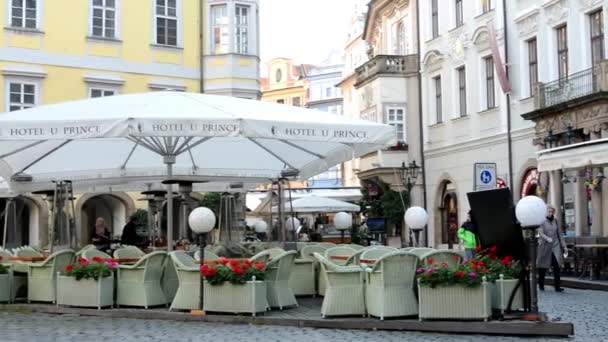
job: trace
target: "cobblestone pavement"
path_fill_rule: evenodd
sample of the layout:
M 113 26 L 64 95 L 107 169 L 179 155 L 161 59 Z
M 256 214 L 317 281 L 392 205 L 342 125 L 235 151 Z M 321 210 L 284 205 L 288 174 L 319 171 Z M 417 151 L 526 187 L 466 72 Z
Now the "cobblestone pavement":
M 386 341 L 456 341 L 529 341 L 574 341 L 595 342 L 608 341 L 608 292 L 587 291 L 567 289 L 565 293 L 558 294 L 548 288 L 546 292 L 540 294 L 541 310 L 552 313 L 549 318 L 573 322 L 575 326 L 576 338 L 551 339 L 452 335 L 405 332 L 342 330 L 301 328 L 270 326 L 236 325 L 148 320 L 83 317 L 67 315 L 59 316 L 35 314 L 0 313 L 0 341 L 5 342 L 20 341 L 53 342 L 118 341 L 122 342 L 145 341 L 165 341 L 176 342 L 211 341 L 215 342 L 226 341 L 262 341 L 266 342 L 283 341 L 295 342 L 332 341 L 363 341 L 367 342 Z

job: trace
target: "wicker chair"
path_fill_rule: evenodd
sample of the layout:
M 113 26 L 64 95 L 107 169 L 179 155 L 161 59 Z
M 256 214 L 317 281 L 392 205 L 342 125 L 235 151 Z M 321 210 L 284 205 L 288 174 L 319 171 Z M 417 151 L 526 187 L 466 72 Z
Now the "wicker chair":
M 163 271 L 163 267 L 167 254 L 164 252 L 158 251 L 146 255 L 133 265 L 119 265 L 117 275 L 117 306 L 123 305 L 132 306 L 142 306 L 147 309 L 149 306 L 162 305 L 167 304 L 168 302 L 161 286 L 161 279 Z
M 281 248 L 271 248 L 266 251 L 270 253 L 269 254 L 270 260 L 272 260 L 286 251 Z M 297 255 L 297 252 L 296 253 Z
M 359 267 L 350 267 L 338 266 L 328 261 L 325 257 L 318 253 L 313 254 L 318 261 L 322 270 L 321 275 L 326 278 L 327 289 L 322 303 L 321 314 L 323 318 L 330 316 L 359 315 L 365 316 L 364 284 L 363 277 L 363 270 Z
M 92 244 L 88 244 L 83 247 L 78 251 L 76 252 L 75 257 L 77 258 L 82 256 L 84 252 L 90 249 L 96 249 L 96 246 Z
M 271 262 L 269 262 L 266 268 L 267 270 L 266 278 L 268 303 L 271 308 L 277 307 L 281 310 L 285 307 L 293 305 L 297 306 L 298 304 L 292 291 L 289 286 L 289 281 L 297 252 L 295 251 L 286 251 L 273 258 Z
M 17 257 L 42 257 L 43 255 L 39 252 L 31 248 L 27 247 L 21 247 L 13 250 L 13 254 Z M 40 264 L 39 262 L 33 263 L 21 261 L 16 261 L 13 265 L 13 269 L 15 272 L 27 274 L 30 264 Z
M 313 253 L 319 253 L 323 255 L 327 249 L 327 247 L 318 245 L 310 245 L 303 248 L 301 252 L 301 255 L 303 259 L 307 259 L 311 260 L 316 261 L 315 257 L 314 257 Z
M 27 293 L 27 274 L 19 273 L 14 273 L 14 266 L 16 263 L 16 261 L 11 261 L 10 259 L 14 255 L 8 250 L 4 249 L 0 246 L 0 257 L 2 257 L 2 261 L 0 263 L 6 266 L 10 266 L 9 272 L 11 275 L 9 279 L 10 283 L 11 292 L 9 302 L 14 302 L 17 296 L 21 289 L 25 289 L 25 293 Z
M 32 263 L 28 264 L 28 303 L 32 301 L 50 302 L 55 303 L 56 301 L 56 278 L 58 272 L 63 272 L 69 264 L 73 261 L 75 254 L 73 250 L 69 249 L 53 253 L 44 262 L 38 263 Z
M 418 258 L 416 255 L 406 251 L 398 251 L 381 256 L 372 268 L 366 269 L 367 280 L 366 293 L 365 298 L 368 315 L 379 317 L 382 321 L 385 317 L 394 317 L 416 315 L 418 312 L 418 305 L 414 291 L 414 287 Z
M 114 258 L 123 259 L 139 259 L 143 258 L 145 255 L 140 254 L 141 250 L 136 249 L 133 247 L 124 247 L 119 249 L 115 250 L 113 254 Z M 122 264 L 133 264 L 136 262 L 126 262 Z
M 457 267 L 463 260 L 463 256 L 460 252 L 452 250 L 435 250 L 428 252 L 419 258 L 423 267 L 432 266 L 429 260 L 433 260 L 433 264 L 438 264 L 446 263 L 450 267 Z
M 358 251 L 363 249 L 366 247 L 356 244 L 351 244 L 347 245 L 347 246 L 354 249 Z
M 267 264 L 269 262 L 271 253 L 268 251 L 262 251 L 260 252 L 248 259 L 250 262 L 254 262 L 257 261 L 262 262 L 265 264 Z
M 359 265 L 360 263 L 360 259 L 362 254 L 368 250 L 365 249 L 359 249 L 361 250 L 357 250 L 354 254 L 350 255 L 345 264 L 346 266 Z
M 325 252 L 324 257 L 331 262 L 339 266 L 345 266 L 348 259 L 352 254 L 356 253 L 356 250 L 350 247 L 344 246 L 338 246 L 327 249 Z M 333 257 L 338 257 L 334 259 Z M 337 258 L 341 258 L 342 259 L 337 259 Z
M 204 252 L 204 256 L 205 260 L 218 260 L 219 258 L 220 257 L 216 254 L 212 252 L 205 249 Z M 200 258 L 200 250 L 197 250 L 194 254 L 194 260 L 199 260 Z
M 416 254 L 419 258 L 419 259 L 427 253 L 435 250 L 432 248 L 422 247 L 418 247 L 410 250 L 409 252 Z
M 328 242 L 322 242 L 317 244 L 320 246 L 322 246 L 328 248 L 336 247 L 336 244 Z
M 313 245 L 304 247 L 301 252 L 302 260 L 309 260 L 313 262 L 314 272 L 313 276 L 316 286 L 315 295 L 318 294 L 322 296 L 324 295 L 326 286 L 324 278 L 319 274 L 322 272 L 318 265 L 317 259 L 314 257 L 314 253 L 319 253 L 323 256 L 328 247 L 318 245 Z M 305 270 L 299 270 L 303 272 Z
M 297 296 L 312 295 L 313 297 L 317 294 L 316 287 L 316 263 L 314 260 L 306 259 L 295 259 L 292 271 L 289 280 L 289 286 L 296 297 Z
M 174 251 L 169 254 L 172 263 L 177 274 L 178 282 L 178 287 L 169 310 L 194 310 L 199 308 L 200 286 L 201 277 L 199 271 L 199 265 L 195 265 L 195 260 L 183 251 Z
M 368 249 L 367 249 L 361 254 L 360 259 L 361 260 L 374 260 L 374 264 L 376 259 L 378 259 L 387 254 L 393 253 L 397 251 L 397 249 L 391 247 L 381 246 L 377 246 L 379 247 Z M 361 261 L 362 264 L 365 261 Z
M 99 257 L 103 259 L 111 259 L 111 256 L 106 253 L 103 252 L 93 248 L 92 249 L 88 249 L 82 252 L 80 256 L 88 260 L 92 260 L 95 257 Z

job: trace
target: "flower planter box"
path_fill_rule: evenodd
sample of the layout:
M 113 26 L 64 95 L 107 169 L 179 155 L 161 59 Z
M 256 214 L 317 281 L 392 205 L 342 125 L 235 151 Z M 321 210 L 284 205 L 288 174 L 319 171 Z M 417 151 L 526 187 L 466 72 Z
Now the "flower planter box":
M 499 310 L 503 312 L 507 309 L 510 296 L 512 292 L 515 288 L 518 281 L 517 279 L 499 279 L 495 281 L 497 282 L 491 284 L 492 300 L 492 309 Z M 520 285 L 514 297 L 513 302 L 511 308 L 513 310 L 523 309 L 524 305 L 523 296 L 523 287 Z
M 474 287 L 468 287 L 461 285 L 439 286 L 432 288 L 418 284 L 419 296 L 419 319 L 462 319 L 471 320 L 482 319 L 485 321 L 491 317 L 491 285 L 484 281 L 480 286 Z
M 266 283 L 263 281 L 250 281 L 241 285 L 236 285 L 226 282 L 219 285 L 211 285 L 206 281 L 204 285 L 204 310 L 214 312 L 243 313 L 250 313 L 254 316 L 259 312 L 264 312 L 268 309 L 268 304 L 266 296 Z
M 0 302 L 10 302 L 11 296 L 11 287 L 10 276 L 7 272 L 7 274 L 0 274 Z
M 57 275 L 57 305 L 64 305 L 86 307 L 95 307 L 99 309 L 102 307 L 113 306 L 114 282 L 114 276 L 101 278 L 96 281 L 92 279 L 82 279 L 78 281 L 73 277 Z

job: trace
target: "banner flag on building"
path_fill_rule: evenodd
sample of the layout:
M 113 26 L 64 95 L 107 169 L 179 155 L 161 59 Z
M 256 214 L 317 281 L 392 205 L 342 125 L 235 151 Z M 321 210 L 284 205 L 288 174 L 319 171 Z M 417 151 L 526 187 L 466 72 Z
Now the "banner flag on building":
M 497 36 L 494 27 L 493 21 L 487 22 L 487 27 L 489 35 L 491 52 L 492 52 L 493 62 L 502 90 L 506 94 L 511 93 L 512 89 L 506 74 L 506 70 L 501 57 L 497 41 Z

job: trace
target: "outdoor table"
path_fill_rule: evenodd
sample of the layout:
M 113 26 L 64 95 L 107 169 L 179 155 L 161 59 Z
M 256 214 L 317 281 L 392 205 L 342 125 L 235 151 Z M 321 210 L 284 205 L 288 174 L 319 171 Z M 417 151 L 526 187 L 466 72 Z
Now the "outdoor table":
M 604 271 L 606 268 L 606 260 L 608 257 L 608 244 L 577 244 L 579 245 L 574 245 L 575 255 L 580 255 L 576 251 L 580 249 L 591 249 L 592 253 L 596 253 L 599 257 L 600 265 L 600 271 Z M 590 272 L 590 279 L 594 278 L 593 277 L 593 265 L 591 265 Z M 584 277 L 584 271 L 579 277 L 579 279 Z M 599 279 L 599 274 L 598 277 Z
M 349 258 L 349 256 L 330 256 L 330 259 L 337 260 L 348 260 Z
M 11 261 L 15 261 L 34 262 L 39 262 L 44 261 L 48 258 L 47 257 L 41 256 L 39 257 L 9 257 L 9 260 Z
M 375 259 L 360 259 L 360 263 L 369 264 L 375 264 L 377 260 Z
M 136 262 L 140 260 L 140 258 L 102 258 L 102 261 L 108 262 L 123 263 L 131 263 Z
M 211 265 L 221 264 L 222 260 L 216 259 L 214 260 L 204 260 L 204 264 Z M 224 259 L 227 260 L 228 262 L 232 261 L 243 262 L 250 259 L 244 258 L 235 258 L 231 259 Z M 200 264 L 200 260 L 195 260 L 195 264 Z

